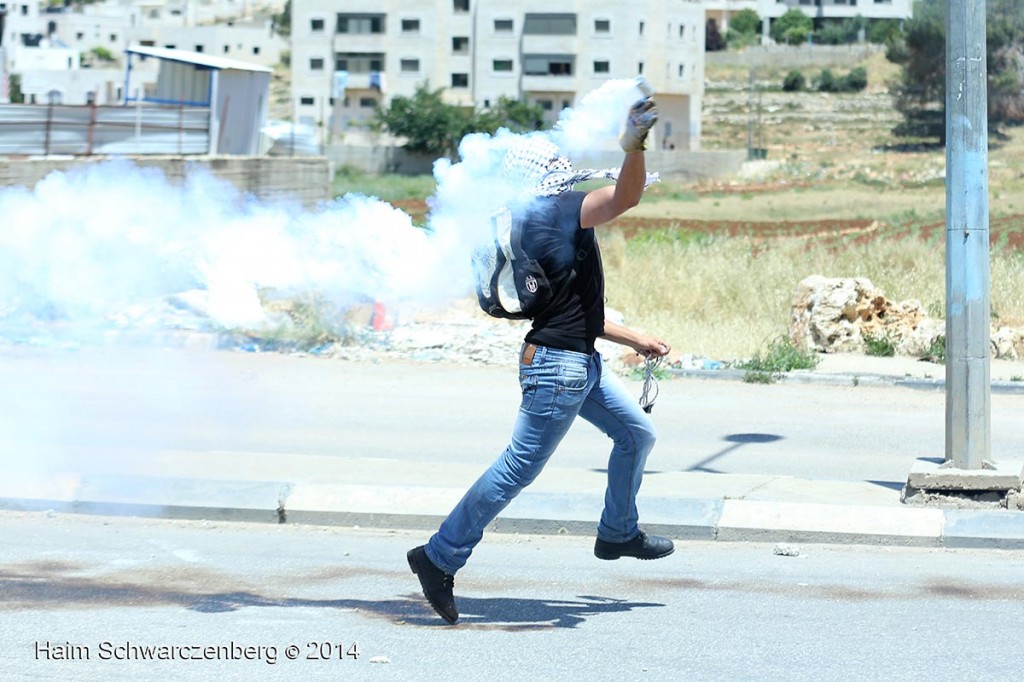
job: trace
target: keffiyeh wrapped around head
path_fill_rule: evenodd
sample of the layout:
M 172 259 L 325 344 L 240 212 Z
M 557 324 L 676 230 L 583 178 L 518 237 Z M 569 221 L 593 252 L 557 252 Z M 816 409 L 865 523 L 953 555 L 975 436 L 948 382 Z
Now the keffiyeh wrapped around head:
M 620 169 L 574 169 L 569 160 L 556 145 L 547 140 L 535 136 L 521 138 L 515 141 L 508 149 L 502 162 L 501 171 L 503 176 L 525 192 L 542 197 L 555 196 L 571 190 L 576 184 L 598 178 L 617 180 Z M 648 173 L 645 185 L 649 185 L 658 180 L 658 174 Z

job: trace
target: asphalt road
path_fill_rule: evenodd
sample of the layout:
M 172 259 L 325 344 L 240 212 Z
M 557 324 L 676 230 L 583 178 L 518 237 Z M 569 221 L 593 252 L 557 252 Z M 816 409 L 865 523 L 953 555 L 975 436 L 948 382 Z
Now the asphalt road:
M 770 544 L 681 542 L 675 555 L 655 562 L 596 561 L 589 538 L 489 535 L 455 583 L 463 618 L 458 626 L 445 626 L 425 605 L 405 562 L 404 551 L 425 539 L 420 534 L 335 528 L 149 520 L 0 512 L 5 548 L 0 574 L 0 679 L 97 681 L 240 680 L 783 680 L 1018 680 L 1024 645 L 1020 637 L 1020 604 L 1024 594 L 1022 552 L 809 546 L 797 557 L 776 556 Z M 162 652 L 177 660 L 145 660 Z
M 56 471 L 88 471 L 93 456 L 144 458 L 156 451 L 203 453 L 238 452 L 405 459 L 486 465 L 505 447 L 519 401 L 515 368 L 402 363 L 368 364 L 279 355 L 175 350 L 105 349 L 58 350 L 8 347 L 0 352 L 0 451 L 4 467 L 26 466 Z M 891 387 L 773 384 L 677 379 L 662 382 L 653 415 L 660 437 L 648 465 L 654 471 L 694 470 L 790 476 L 841 481 L 876 481 L 901 486 L 915 458 L 944 456 L 944 394 Z M 1024 445 L 1024 395 L 992 395 L 992 454 L 995 459 L 1019 459 Z M 585 422 L 576 424 L 551 463 L 566 467 L 602 468 L 610 446 L 602 434 Z M 641 384 L 631 380 L 628 387 L 639 397 Z

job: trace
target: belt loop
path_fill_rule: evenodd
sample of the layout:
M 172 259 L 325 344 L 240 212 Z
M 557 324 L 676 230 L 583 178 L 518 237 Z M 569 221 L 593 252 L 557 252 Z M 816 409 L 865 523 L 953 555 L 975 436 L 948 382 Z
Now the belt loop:
M 532 365 L 533 360 L 537 349 L 537 346 L 531 343 L 524 344 L 521 356 L 521 364 L 526 365 Z

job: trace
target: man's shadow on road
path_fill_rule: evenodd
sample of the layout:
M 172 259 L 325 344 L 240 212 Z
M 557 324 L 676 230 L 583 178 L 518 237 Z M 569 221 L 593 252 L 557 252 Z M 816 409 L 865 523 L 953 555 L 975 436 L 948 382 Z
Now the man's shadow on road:
M 265 596 L 256 592 L 226 589 L 205 591 L 183 585 L 167 579 L 151 581 L 121 574 L 93 575 L 80 573 L 83 567 L 69 562 L 49 561 L 0 567 L 0 610 L 72 610 L 96 608 L 147 608 L 163 606 L 178 606 L 196 612 L 213 614 L 234 612 L 246 608 L 319 608 L 355 611 L 361 615 L 401 624 L 426 626 L 445 625 L 419 593 L 384 599 L 317 599 Z M 656 603 L 636 602 L 597 596 L 579 596 L 572 600 L 501 597 L 458 597 L 457 603 L 461 613 L 459 626 L 514 631 L 560 628 L 574 628 L 593 616 L 665 605 Z M 205 576 L 207 581 L 217 580 L 212 576 Z

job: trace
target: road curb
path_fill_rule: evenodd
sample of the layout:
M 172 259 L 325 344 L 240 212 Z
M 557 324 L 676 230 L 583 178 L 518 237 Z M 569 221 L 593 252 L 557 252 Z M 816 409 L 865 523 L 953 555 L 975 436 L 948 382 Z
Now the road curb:
M 297 484 L 278 481 L 239 481 L 95 475 L 55 477 L 47 480 L 25 481 L 36 497 L 12 495 L 10 479 L 0 486 L 0 510 L 176 519 L 239 521 L 418 530 L 428 532 L 435 529 L 464 491 L 455 489 L 396 486 Z M 1008 511 L 960 510 L 897 506 L 873 506 L 709 498 L 643 497 L 639 500 L 642 524 L 646 530 L 680 539 L 942 547 L 1024 549 L 1024 513 Z M 500 533 L 594 535 L 604 496 L 593 493 L 526 492 L 522 493 L 487 530 Z
M 945 379 L 903 377 L 872 373 L 824 373 L 811 370 L 795 370 L 791 372 L 773 374 L 775 380 L 781 383 L 827 385 L 856 387 L 860 386 L 893 387 L 927 391 L 945 391 Z M 746 370 L 717 369 L 713 370 L 701 370 L 669 369 L 670 374 L 675 377 L 694 379 L 737 381 L 741 382 L 745 380 Z M 1024 395 L 1024 381 L 992 381 L 991 390 L 992 394 Z

